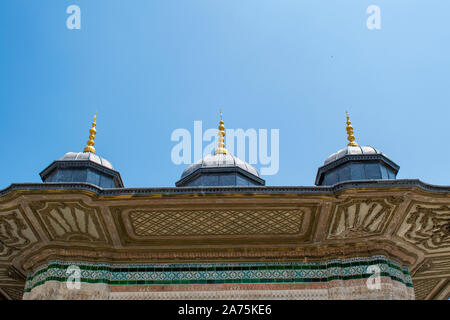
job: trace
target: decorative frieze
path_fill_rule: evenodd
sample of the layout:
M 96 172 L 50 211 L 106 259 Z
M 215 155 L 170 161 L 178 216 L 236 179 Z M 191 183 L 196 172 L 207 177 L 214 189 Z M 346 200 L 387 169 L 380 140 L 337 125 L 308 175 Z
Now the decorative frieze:
M 24 290 L 23 286 L 1 286 L 0 289 L 9 299 L 14 300 L 22 300 L 24 294 Z
M 16 206 L 7 210 L 0 211 L 0 261 L 8 261 L 15 257 L 22 251 L 38 241 L 38 237 L 33 230 L 20 207 Z
M 229 291 L 235 293 L 234 297 L 238 297 L 242 291 L 255 290 L 293 290 L 308 296 L 311 290 L 323 290 L 328 295 L 333 295 L 337 298 L 355 298 L 355 296 L 342 296 L 341 288 L 357 287 L 359 291 L 371 291 L 366 282 L 370 278 L 378 277 L 383 285 L 387 284 L 400 289 L 401 294 L 395 298 L 413 298 L 411 277 L 407 268 L 402 267 L 395 262 L 389 260 L 382 256 L 375 256 L 367 258 L 355 258 L 344 260 L 337 259 L 324 262 L 253 263 L 189 264 L 148 264 L 139 265 L 135 264 L 117 265 L 105 263 L 96 263 L 57 261 L 53 261 L 28 276 L 25 290 L 27 298 L 45 297 L 50 298 L 45 288 L 51 288 L 54 296 L 59 296 L 60 292 L 56 288 L 67 291 L 63 286 L 54 284 L 55 282 L 64 283 L 69 279 L 70 274 L 67 268 L 79 268 L 79 283 L 98 284 L 104 288 L 105 297 L 110 292 L 147 292 L 155 294 L 171 291 L 190 291 L 193 297 L 197 297 L 196 292 L 207 291 Z M 373 290 L 380 290 L 377 294 L 384 297 L 387 293 L 379 287 Z M 372 267 L 377 267 L 378 273 L 373 272 Z M 101 296 L 97 291 L 94 296 Z
M 336 205 L 331 219 L 329 228 L 328 239 L 345 239 L 358 238 L 382 234 L 397 205 L 404 200 L 401 198 L 389 197 L 383 198 L 350 199 L 342 203 Z
M 413 203 L 407 212 L 404 220 L 398 231 L 398 235 L 406 241 L 415 245 L 430 253 L 436 253 L 446 251 L 450 248 L 450 206 L 448 205 Z
M 87 243 L 92 243 L 105 244 L 110 242 L 104 225 L 103 220 L 98 208 L 91 207 L 86 205 L 82 202 L 55 202 L 51 201 L 47 202 L 42 201 L 40 202 L 35 202 L 30 205 L 36 217 L 40 222 L 51 240 L 70 242 Z
M 305 217 L 305 209 L 250 209 L 246 210 L 230 209 L 217 209 L 203 210 L 199 209 L 197 210 L 133 210 L 129 212 L 129 217 L 134 233 L 138 236 L 146 237 L 149 236 L 198 236 L 231 235 L 275 235 L 279 234 L 292 235 L 300 235 L 305 232 L 303 224 Z

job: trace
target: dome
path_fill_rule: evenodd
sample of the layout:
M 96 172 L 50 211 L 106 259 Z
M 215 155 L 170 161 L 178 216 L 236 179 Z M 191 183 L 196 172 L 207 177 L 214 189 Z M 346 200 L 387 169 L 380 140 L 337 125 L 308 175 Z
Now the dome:
M 332 154 L 325 160 L 324 165 L 328 164 L 339 159 L 344 157 L 348 155 L 368 155 L 383 154 L 378 150 L 371 146 L 347 146 L 347 147 L 340 150 L 335 153 Z
M 88 183 L 96 185 L 103 188 L 123 188 L 124 186 L 119 172 L 115 171 L 111 163 L 107 160 L 91 152 L 68 152 L 62 157 L 51 164 L 40 173 L 43 182 L 62 183 L 60 182 L 69 183 L 73 182 L 84 183 Z
M 330 155 L 325 161 L 323 166 L 318 169 L 315 185 L 332 185 L 343 181 L 360 180 L 395 179 L 400 166 L 393 162 L 384 154 L 379 150 L 371 146 L 348 146 Z
M 371 146 L 361 146 L 356 143 L 352 125 L 347 112 L 347 125 L 346 130 L 348 135 L 347 139 L 349 142 L 346 147 L 332 154 L 327 158 L 322 166 L 318 169 L 315 184 L 320 186 L 331 185 L 347 181 L 387 180 L 395 179 L 400 167 L 379 150 Z
M 213 155 L 208 155 L 192 164 L 185 169 L 182 174 L 180 180 L 176 182 L 176 187 L 223 186 L 246 186 L 265 185 L 265 181 L 259 177 L 258 171 L 251 165 L 244 161 L 232 155 L 226 150 L 224 142 L 225 128 L 221 114 L 221 118 L 218 129 L 219 143 Z
M 96 131 L 96 114 L 90 131 L 89 141 L 82 152 L 67 152 L 64 156 L 53 162 L 45 169 L 40 174 L 41 178 L 44 183 L 88 183 L 103 188 L 123 188 L 124 185 L 119 172 L 115 171 L 111 163 L 107 160 L 95 154 L 94 142 Z
M 192 164 L 184 170 L 179 181 L 175 185 L 179 187 L 186 186 L 243 186 L 264 185 L 265 181 L 259 177 L 259 173 L 253 166 L 242 160 L 228 153 L 220 153 L 213 155 L 208 155 Z
M 234 167 L 238 167 L 258 177 L 259 177 L 258 171 L 251 165 L 244 161 L 230 154 L 218 154 L 214 155 L 209 155 L 203 158 L 192 164 L 182 172 L 181 179 L 188 175 L 200 168 L 217 168 Z
M 98 164 L 110 169 L 114 169 L 111 163 L 107 160 L 93 153 L 89 152 L 69 152 L 59 159 L 61 161 L 91 161 Z

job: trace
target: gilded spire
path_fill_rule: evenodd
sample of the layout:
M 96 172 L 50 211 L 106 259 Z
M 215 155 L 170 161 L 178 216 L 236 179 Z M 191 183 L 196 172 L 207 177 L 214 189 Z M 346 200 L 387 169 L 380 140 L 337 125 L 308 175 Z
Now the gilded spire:
M 228 152 L 225 148 L 224 140 L 225 132 L 225 128 L 224 123 L 222 119 L 222 110 L 220 110 L 220 119 L 219 128 L 218 126 L 219 131 L 218 136 L 219 136 L 219 140 L 218 149 L 217 147 L 214 154 L 227 154 Z
M 353 134 L 353 128 L 349 119 L 349 115 L 347 111 L 346 110 L 347 123 L 346 121 L 347 126 L 346 129 L 348 136 L 347 138 L 349 142 L 348 145 L 349 146 L 357 146 L 359 145 L 355 142 L 355 138 Z
M 96 127 L 96 122 L 97 112 L 94 116 L 94 121 L 92 124 L 92 128 L 89 130 L 90 134 L 89 139 L 87 143 L 87 145 L 84 149 L 84 152 L 88 152 L 95 153 L 95 147 L 94 149 L 95 140 L 94 142 L 96 132 L 95 125 Z

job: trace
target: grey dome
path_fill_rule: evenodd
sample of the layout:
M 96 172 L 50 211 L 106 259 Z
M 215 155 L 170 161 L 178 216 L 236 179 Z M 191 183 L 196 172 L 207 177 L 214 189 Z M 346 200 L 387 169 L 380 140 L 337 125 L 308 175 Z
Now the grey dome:
M 44 183 L 87 183 L 95 185 L 102 188 L 123 188 L 124 185 L 119 172 L 115 171 L 111 163 L 105 159 L 90 152 L 67 152 L 64 156 L 50 164 L 49 166 L 40 173 L 41 178 Z
M 325 160 L 324 165 L 326 165 L 332 162 L 344 157 L 348 155 L 369 155 L 382 154 L 382 152 L 378 150 L 371 146 L 347 146 L 347 147 L 340 150 L 335 153 L 332 154 Z
M 318 169 L 315 185 L 333 185 L 340 182 L 356 180 L 372 180 L 395 179 L 399 169 L 399 166 L 389 159 L 385 154 L 371 146 L 348 146 L 331 155 L 326 159 L 323 166 Z
M 183 178 L 200 168 L 217 168 L 234 167 L 238 167 L 258 177 L 259 177 L 258 171 L 251 165 L 244 161 L 230 154 L 218 154 L 214 155 L 208 155 L 202 159 L 199 160 L 187 167 L 182 173 L 181 178 Z
M 103 166 L 110 169 L 114 169 L 111 163 L 107 160 L 93 153 L 89 152 L 68 152 L 61 158 L 58 160 L 65 161 L 84 161 L 88 160 Z
M 184 170 L 179 181 L 175 182 L 177 187 L 192 187 L 215 186 L 246 186 L 265 185 L 265 181 L 259 177 L 258 171 L 253 166 L 238 158 L 230 154 L 220 153 L 213 155 L 208 155 L 192 164 Z

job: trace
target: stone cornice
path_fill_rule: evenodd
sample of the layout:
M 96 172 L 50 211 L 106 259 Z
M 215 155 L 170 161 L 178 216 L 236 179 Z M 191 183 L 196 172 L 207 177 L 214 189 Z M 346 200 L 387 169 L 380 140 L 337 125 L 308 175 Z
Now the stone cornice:
M 40 190 L 44 191 L 51 190 L 81 190 L 90 191 L 100 196 L 136 195 L 167 194 L 173 195 L 180 194 L 236 194 L 240 193 L 251 194 L 265 194 L 270 193 L 279 194 L 283 193 L 302 194 L 328 194 L 350 189 L 385 188 L 418 188 L 422 190 L 434 193 L 450 193 L 450 186 L 440 186 L 428 184 L 416 179 L 400 179 L 396 180 L 380 180 L 352 181 L 344 182 L 331 186 L 261 186 L 239 187 L 234 186 L 228 187 L 168 187 L 146 188 L 120 188 L 102 189 L 92 184 L 82 183 L 15 183 L 0 191 L 0 198 L 5 196 L 15 191 L 23 191 Z

